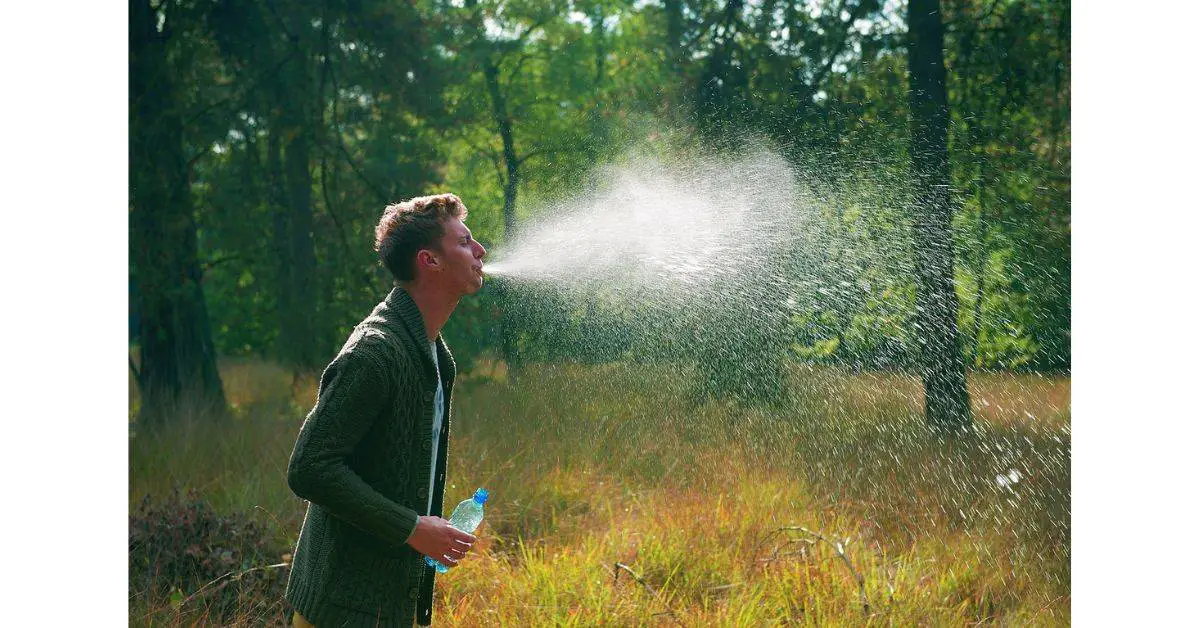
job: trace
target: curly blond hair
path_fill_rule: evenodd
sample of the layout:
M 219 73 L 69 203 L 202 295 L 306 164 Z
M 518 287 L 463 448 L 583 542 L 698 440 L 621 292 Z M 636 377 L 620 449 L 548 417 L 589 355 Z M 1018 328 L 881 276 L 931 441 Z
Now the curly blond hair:
M 411 281 L 415 276 L 415 259 L 418 251 L 424 249 L 440 250 L 440 241 L 444 234 L 444 221 L 456 218 L 464 221 L 468 212 L 460 198 L 450 193 L 420 197 L 387 206 L 375 230 L 375 249 L 384 265 L 398 281 Z

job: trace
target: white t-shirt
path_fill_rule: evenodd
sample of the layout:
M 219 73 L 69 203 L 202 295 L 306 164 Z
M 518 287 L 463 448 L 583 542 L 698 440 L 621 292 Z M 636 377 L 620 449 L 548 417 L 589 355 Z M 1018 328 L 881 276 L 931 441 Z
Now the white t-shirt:
M 430 481 L 428 502 L 426 512 L 430 514 L 436 478 L 436 464 L 439 448 L 440 434 L 444 418 L 444 393 L 441 381 L 436 346 L 436 342 L 431 341 L 430 345 L 437 381 L 437 387 L 434 399 L 432 439 L 432 449 L 430 467 Z

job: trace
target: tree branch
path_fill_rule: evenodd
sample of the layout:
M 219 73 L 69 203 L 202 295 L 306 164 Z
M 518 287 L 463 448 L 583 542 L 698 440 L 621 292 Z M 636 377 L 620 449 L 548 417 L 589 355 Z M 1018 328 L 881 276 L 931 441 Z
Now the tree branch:
M 865 579 L 853 565 L 845 551 L 845 545 L 850 541 L 835 541 L 831 540 L 819 532 L 811 530 L 803 526 L 784 526 L 769 533 L 759 544 L 759 548 L 776 535 L 791 532 L 802 532 L 821 542 L 826 544 L 833 548 L 836 554 L 844 563 L 854 578 L 858 586 L 860 598 L 862 603 L 864 616 L 870 614 L 870 605 L 865 590 Z M 785 546 L 793 542 L 808 542 L 811 546 L 813 542 L 805 539 L 790 539 Z M 772 557 L 765 562 L 776 559 L 780 548 L 776 548 Z
M 320 169 L 321 187 L 325 208 L 336 227 L 340 241 L 348 259 L 353 259 L 352 249 L 349 244 L 342 221 L 340 220 L 336 211 L 328 188 L 327 157 L 327 151 L 322 147 Z M 363 283 L 364 288 L 368 289 L 373 285 L 368 273 L 364 269 L 360 277 Z
M 521 68 L 526 60 L 536 55 L 533 53 L 526 53 L 525 40 L 536 30 L 542 27 L 548 22 L 549 18 L 544 17 L 532 24 L 512 42 L 505 42 L 503 46 L 491 46 L 492 52 L 499 52 L 502 58 L 508 50 L 515 49 L 522 52 L 518 58 L 516 63 L 509 75 L 507 80 L 498 76 L 499 81 L 504 84 L 505 88 L 514 80 L 519 73 Z M 495 64 L 495 59 L 491 61 Z
M 525 61 L 537 55 L 531 52 L 523 52 L 518 58 L 515 65 L 509 75 L 507 79 L 502 79 L 506 87 L 511 84 L 512 81 L 515 80 L 525 62 Z
M 369 179 L 361 170 L 346 147 L 338 132 L 338 139 L 337 143 L 348 164 L 368 188 L 378 196 L 381 202 L 386 203 L 390 202 L 389 196 L 384 190 Z
M 538 20 L 531 24 L 523 33 L 519 34 L 514 42 L 519 48 L 524 49 L 525 40 L 536 30 L 545 25 L 549 20 L 551 16 L 541 16 Z
M 524 164 L 525 161 L 533 157 L 538 156 L 552 155 L 575 152 L 572 150 L 560 148 L 546 148 L 542 149 L 535 149 L 517 158 L 517 162 L 519 165 Z
M 189 159 L 186 165 L 186 169 L 190 181 L 192 172 L 195 166 L 200 160 L 211 152 L 212 145 L 208 144 L 195 155 Z
M 238 580 L 245 575 L 254 572 L 280 568 L 289 566 L 291 562 L 285 562 L 276 564 L 251 568 L 238 572 L 229 572 L 211 581 L 203 586 L 190 596 L 179 603 L 178 608 L 181 608 L 193 599 L 205 592 L 208 588 L 217 583 L 224 581 L 218 590 L 226 586 L 228 582 Z
M 830 71 L 837 58 L 845 48 L 850 36 L 850 31 L 855 21 L 862 18 L 870 4 L 865 0 L 857 4 L 851 12 L 849 18 L 842 23 L 841 37 L 821 69 L 814 75 L 809 87 L 809 92 L 814 93 Z M 838 13 L 844 7 L 844 2 Z
M 458 137 L 474 150 L 480 154 L 493 160 L 500 160 L 502 155 L 498 152 L 486 146 L 481 145 L 464 135 Z
M 237 254 L 233 254 L 218 258 L 214 260 L 210 260 L 205 262 L 201 262 L 201 274 L 204 275 L 214 268 L 232 261 L 237 261 L 242 259 L 242 256 Z
M 615 562 L 613 571 L 614 575 L 614 585 L 616 585 L 621 571 L 627 572 L 632 578 L 655 598 L 666 609 L 666 613 L 680 625 L 685 625 L 666 602 L 661 597 L 643 578 L 627 566 L 619 562 Z
M 210 113 L 215 109 L 236 99 L 240 101 L 254 92 L 260 87 L 264 78 L 273 77 L 278 74 L 279 70 L 289 61 L 295 53 L 294 49 L 286 54 L 281 61 L 271 68 L 252 78 L 247 82 L 251 86 L 239 92 L 206 106 L 201 110 L 194 114 L 184 122 L 185 128 Z
M 320 149 L 321 154 L 320 169 L 321 190 L 325 208 L 337 229 L 339 238 L 348 260 L 354 259 L 343 225 L 334 206 L 328 183 L 328 147 L 325 138 L 331 131 L 325 124 L 324 106 L 320 107 L 321 129 L 325 132 L 321 134 Z M 337 134 L 340 141 L 340 131 L 338 127 L 337 109 L 338 89 L 337 79 L 331 64 L 329 45 L 328 18 L 322 21 L 323 59 L 318 99 L 322 101 L 327 78 L 333 87 L 332 133 Z M 364 288 L 369 290 L 372 284 L 371 278 L 368 272 L 363 270 L 360 277 Z M 328 1 L 325 8 L 328 10 Z
M 141 373 L 135 364 L 132 355 L 129 355 L 128 358 L 129 368 L 133 373 L 135 380 L 140 387 L 142 380 Z
M 708 33 L 717 22 L 718 16 L 723 15 L 724 12 L 715 12 L 710 14 L 700 25 L 700 26 L 693 36 L 689 38 L 685 43 L 689 46 L 697 44 L 702 39 L 708 35 Z
M 506 182 L 507 178 L 502 163 L 502 161 L 498 156 L 492 155 L 491 160 L 495 169 L 499 186 L 502 190 L 506 188 Z

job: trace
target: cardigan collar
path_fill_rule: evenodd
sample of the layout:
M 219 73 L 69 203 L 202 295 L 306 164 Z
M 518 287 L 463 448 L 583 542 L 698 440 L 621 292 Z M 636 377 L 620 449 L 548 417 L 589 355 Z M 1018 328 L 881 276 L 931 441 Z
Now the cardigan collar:
M 398 315 L 399 321 L 412 336 L 419 346 L 425 346 L 430 342 L 421 312 L 409 293 L 401 285 L 395 285 L 385 299 L 387 307 Z
M 409 293 L 401 285 L 395 285 L 385 299 L 382 313 L 384 319 L 406 330 L 419 347 L 427 347 L 430 341 L 422 314 Z M 444 379 L 453 381 L 456 367 L 452 356 L 440 333 L 434 341 L 437 349 Z M 431 355 L 425 350 L 420 352 L 426 369 L 431 375 L 436 372 Z

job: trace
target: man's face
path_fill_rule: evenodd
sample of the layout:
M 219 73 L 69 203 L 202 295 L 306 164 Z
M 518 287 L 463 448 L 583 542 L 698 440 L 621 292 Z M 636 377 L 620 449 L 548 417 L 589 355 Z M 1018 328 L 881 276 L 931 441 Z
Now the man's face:
M 486 254 L 484 247 L 472 238 L 471 232 L 460 219 L 452 218 L 443 222 L 444 232 L 441 242 L 441 251 L 437 256 L 441 264 L 441 281 L 452 291 L 461 295 L 473 294 L 483 286 L 482 260 Z

